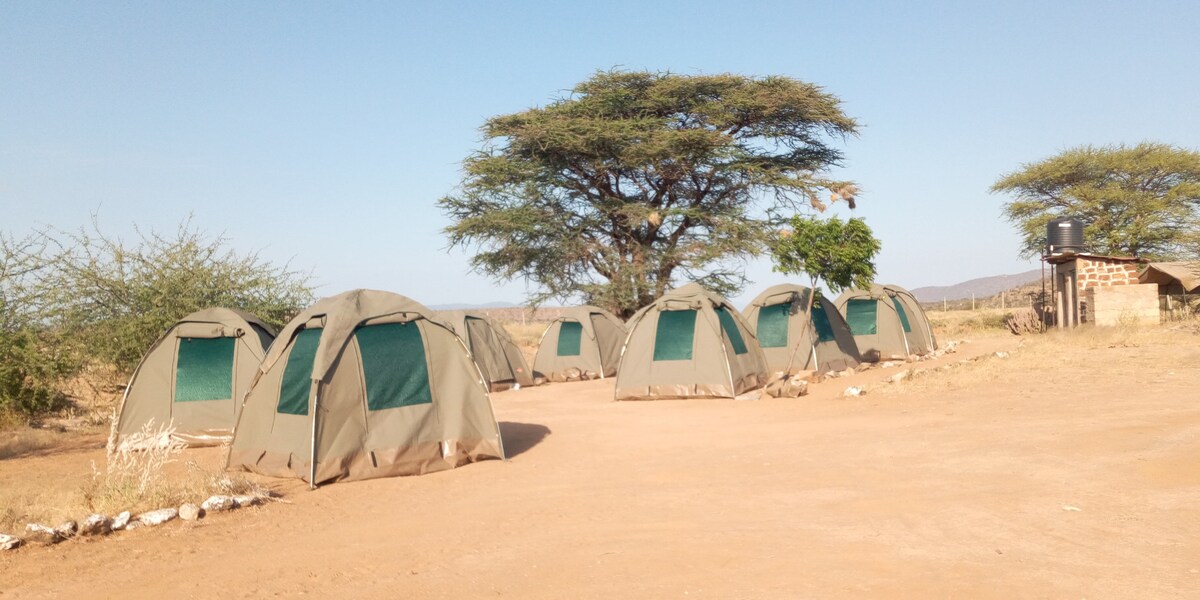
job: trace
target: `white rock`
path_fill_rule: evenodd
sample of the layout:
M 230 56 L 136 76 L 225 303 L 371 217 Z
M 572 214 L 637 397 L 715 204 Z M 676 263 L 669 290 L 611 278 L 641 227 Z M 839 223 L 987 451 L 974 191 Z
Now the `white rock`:
M 92 514 L 85 518 L 80 527 L 79 534 L 82 536 L 106 535 L 112 531 L 113 520 L 102 514 Z
M 1064 511 L 1073 512 L 1081 512 L 1082 510 L 1081 508 L 1071 505 L 1065 505 L 1061 507 Z
M 123 511 L 112 520 L 111 527 L 113 531 L 121 530 L 127 528 L 131 521 L 131 513 L 128 511 Z
M 127 531 L 131 531 L 138 528 L 144 527 L 143 524 L 136 520 L 131 520 L 122 528 Z
M 178 510 L 179 517 L 184 520 L 189 521 L 194 521 L 198 520 L 204 516 L 204 512 L 198 505 L 191 503 L 184 503 Z
M 137 518 L 137 522 L 145 526 L 157 526 L 172 520 L 179 516 L 178 510 L 174 508 L 164 508 L 140 514 Z
M 31 523 L 26 525 L 26 534 L 25 539 L 31 542 L 46 545 L 50 545 L 58 543 L 63 540 L 62 536 L 52 528 L 39 524 Z
M 899 383 L 903 381 L 909 377 L 911 371 L 901 371 L 890 376 L 887 380 L 887 382 L 892 383 Z
M 1003 359 L 1008 357 L 1010 353 L 1001 351 L 998 351 L 994 353 L 994 357 L 996 358 Z
M 865 395 L 865 389 L 859 387 L 853 386 L 847 388 L 843 393 L 843 397 L 855 397 Z
M 222 495 L 213 495 L 201 504 L 201 508 L 208 512 L 218 512 L 230 510 L 237 508 L 237 503 L 234 497 Z
M 263 502 L 263 497 L 256 495 L 238 495 L 233 498 L 237 507 L 240 508 L 258 505 Z
M 0 551 L 16 549 L 22 545 L 23 541 L 20 537 L 3 534 L 0 534 Z
M 55 528 L 54 531 L 60 536 L 65 539 L 73 537 L 79 532 L 79 526 L 77 522 L 73 520 L 68 520 Z

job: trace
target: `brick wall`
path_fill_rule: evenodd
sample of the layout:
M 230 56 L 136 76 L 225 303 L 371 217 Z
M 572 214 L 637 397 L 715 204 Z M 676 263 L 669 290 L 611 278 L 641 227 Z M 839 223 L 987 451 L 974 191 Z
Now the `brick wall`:
M 1081 295 L 1087 290 L 1092 288 L 1138 284 L 1138 263 L 1125 261 L 1109 261 L 1102 259 L 1080 257 L 1076 261 L 1077 276 L 1079 291 Z

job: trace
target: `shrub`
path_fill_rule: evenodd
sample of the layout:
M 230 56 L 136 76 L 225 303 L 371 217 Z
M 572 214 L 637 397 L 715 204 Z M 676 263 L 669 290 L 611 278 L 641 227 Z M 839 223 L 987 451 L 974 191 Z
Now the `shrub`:
M 41 284 L 47 314 L 84 345 L 88 357 L 130 372 L 148 347 L 176 320 L 196 310 L 218 306 L 246 310 L 279 328 L 313 298 L 308 275 L 263 261 L 256 253 L 242 255 L 228 248 L 227 237 L 211 237 L 193 228 L 189 221 L 182 222 L 173 236 L 139 233 L 138 242 L 130 244 L 102 233 L 94 221 L 92 229 L 59 236 L 60 257 Z
M 248 310 L 278 328 L 313 298 L 308 275 L 261 260 L 256 253 L 240 254 L 228 248 L 228 239 L 206 235 L 184 220 L 173 235 L 142 234 L 131 244 L 103 233 L 94 220 L 91 228 L 74 233 L 42 230 L 20 239 L 0 234 L 0 422 L 23 421 L 68 406 L 67 381 L 85 365 L 116 367 L 118 376 L 128 376 L 148 347 L 176 320 L 196 310 L 218 306 Z

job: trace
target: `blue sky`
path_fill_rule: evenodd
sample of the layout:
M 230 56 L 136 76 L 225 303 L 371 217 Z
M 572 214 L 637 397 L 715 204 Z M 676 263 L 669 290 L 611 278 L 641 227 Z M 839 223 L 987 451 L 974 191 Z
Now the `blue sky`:
M 0 4 L 0 231 L 18 235 L 41 225 L 77 229 L 95 212 L 108 233 L 133 236 L 133 225 L 168 232 L 189 215 L 203 231 L 229 236 L 232 247 L 312 272 L 321 296 L 360 286 L 392 290 L 429 304 L 520 301 L 526 292 L 522 281 L 501 284 L 468 271 L 466 253 L 448 250 L 439 230 L 448 223 L 433 202 L 455 189 L 461 160 L 480 145 L 479 127 L 487 117 L 545 104 L 598 69 L 614 68 L 793 76 L 820 85 L 843 100 L 846 112 L 862 123 L 861 135 L 843 143 L 847 163 L 834 175 L 857 181 L 863 190 L 858 211 L 881 237 L 880 279 L 914 288 L 1036 268 L 1018 257 L 1018 237 L 998 215 L 1004 198 L 987 193 L 991 183 L 1004 173 L 1074 145 L 1150 141 L 1200 147 L 1200 49 L 1194 38 L 1200 2 L 1009 2 L 718 2 L 170 3 L 7 2 Z M 762 259 L 746 265 L 754 284 L 736 299 L 743 302 L 767 285 L 784 280 Z

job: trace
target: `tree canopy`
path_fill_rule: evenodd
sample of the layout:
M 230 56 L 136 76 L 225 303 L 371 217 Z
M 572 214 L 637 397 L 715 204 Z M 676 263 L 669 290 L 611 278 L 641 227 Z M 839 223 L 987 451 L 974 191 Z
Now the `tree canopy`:
M 874 259 L 882 246 L 863 219 L 852 218 L 844 222 L 836 217 L 822 219 L 797 215 L 790 221 L 790 230 L 785 230 L 772 247 L 776 271 L 787 274 L 805 274 L 809 276 L 811 288 L 815 290 L 818 281 L 824 282 L 835 293 L 847 288 L 869 289 L 876 274 Z M 806 311 L 811 309 L 814 294 L 812 294 Z
M 850 183 L 828 179 L 828 167 L 839 164 L 843 154 L 829 143 L 855 133 L 857 124 L 842 112 L 839 100 L 815 85 L 787 77 L 750 77 L 730 74 L 686 76 L 669 72 L 599 72 L 550 105 L 489 119 L 482 128 L 486 144 L 464 162 L 464 177 L 457 191 L 438 202 L 453 223 L 444 230 L 452 246 L 473 247 L 472 268 L 500 280 L 523 278 L 531 285 L 533 302 L 574 297 L 608 308 L 626 317 L 661 294 L 680 276 L 697 281 L 717 291 L 730 294 L 744 284 L 742 262 L 764 251 L 776 227 L 800 209 L 825 209 L 824 194 L 854 206 L 854 188 Z
M 1004 176 L 991 187 L 992 191 L 1013 195 L 1015 199 L 1004 205 L 1003 214 L 1022 234 L 1022 256 L 1038 256 L 1045 246 L 1046 222 L 1060 216 L 1074 216 L 1084 221 L 1084 243 L 1090 252 L 1139 256 L 1156 259 L 1197 256 L 1200 245 L 1200 153 L 1160 143 L 1142 143 L 1134 146 L 1077 147 L 1041 161 L 1025 165 L 1019 170 Z

